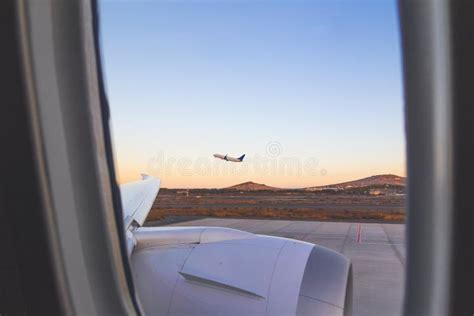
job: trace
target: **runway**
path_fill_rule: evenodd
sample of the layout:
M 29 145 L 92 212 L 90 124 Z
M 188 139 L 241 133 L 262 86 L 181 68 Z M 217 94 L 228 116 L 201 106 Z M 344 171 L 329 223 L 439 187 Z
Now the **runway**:
M 402 307 L 404 279 L 405 253 L 405 225 L 401 224 L 356 223 L 336 222 L 298 221 L 242 219 L 226 219 L 207 218 L 173 224 L 169 226 L 216 226 L 234 228 L 258 234 L 272 235 L 302 240 L 330 248 L 343 254 L 352 260 L 354 278 L 353 289 L 353 316 L 361 316 L 400 315 Z

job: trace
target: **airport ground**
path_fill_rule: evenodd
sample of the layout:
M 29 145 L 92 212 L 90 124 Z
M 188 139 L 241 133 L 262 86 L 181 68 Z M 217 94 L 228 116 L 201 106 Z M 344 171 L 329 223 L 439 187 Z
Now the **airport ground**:
M 405 225 L 401 224 L 373 223 L 276 220 L 207 218 L 186 221 L 173 222 L 149 222 L 148 225 L 191 226 L 214 226 L 234 228 L 254 233 L 292 238 L 309 242 L 330 248 L 347 256 L 353 264 L 353 316 L 361 316 L 400 315 L 402 306 L 404 280 L 405 254 Z

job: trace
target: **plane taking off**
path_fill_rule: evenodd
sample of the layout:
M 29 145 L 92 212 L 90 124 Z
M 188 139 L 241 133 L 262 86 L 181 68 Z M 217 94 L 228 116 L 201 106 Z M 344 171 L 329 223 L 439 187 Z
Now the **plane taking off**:
M 245 154 L 237 158 L 231 157 L 230 157 L 226 154 L 227 155 L 215 154 L 213 156 L 220 159 L 233 162 L 242 162 L 245 156 Z

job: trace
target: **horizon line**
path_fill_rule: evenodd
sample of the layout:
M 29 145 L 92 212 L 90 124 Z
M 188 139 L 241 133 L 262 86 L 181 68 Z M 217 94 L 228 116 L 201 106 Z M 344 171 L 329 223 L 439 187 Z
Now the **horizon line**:
M 339 185 L 366 179 L 373 177 L 388 176 L 393 176 L 401 178 L 406 179 L 406 176 L 401 176 L 396 174 L 390 173 L 386 173 L 382 174 L 376 174 L 360 178 L 358 178 L 341 182 L 325 184 L 321 185 L 313 185 L 301 187 L 280 187 L 268 185 L 264 183 L 260 183 L 252 181 L 251 180 L 242 182 L 229 186 L 208 188 L 204 187 L 171 187 L 173 188 L 164 187 L 160 189 L 181 189 L 185 190 L 196 189 L 210 189 L 208 190 L 217 189 L 224 189 L 243 184 L 248 183 L 252 183 L 267 186 L 271 188 L 282 189 L 302 189 L 318 187 L 323 187 Z

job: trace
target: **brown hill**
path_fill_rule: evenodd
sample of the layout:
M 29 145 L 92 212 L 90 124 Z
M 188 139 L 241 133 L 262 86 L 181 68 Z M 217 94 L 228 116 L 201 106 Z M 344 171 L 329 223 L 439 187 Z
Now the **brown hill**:
M 299 190 L 316 191 L 325 189 L 334 190 L 341 190 L 354 189 L 374 186 L 378 186 L 378 187 L 387 185 L 392 186 L 405 186 L 405 177 L 389 174 L 383 175 L 376 175 L 356 180 L 340 183 L 321 186 L 318 186 L 303 188 Z M 250 181 L 242 183 L 236 185 L 224 188 L 222 190 L 252 191 L 273 191 L 282 190 L 281 188 L 273 187 L 262 184 L 257 183 Z
M 394 186 L 405 186 L 405 179 L 407 178 L 391 174 L 387 174 L 383 175 L 376 175 L 361 179 L 346 182 L 328 185 L 311 187 L 305 189 L 310 191 L 314 190 L 331 189 L 335 190 L 339 190 L 364 187 L 375 186 L 387 185 Z
M 224 190 L 228 190 L 249 191 L 258 191 L 269 190 L 271 191 L 282 190 L 279 188 L 268 186 L 264 184 L 255 183 L 250 181 L 242 183 L 236 185 L 225 188 L 224 189 Z

